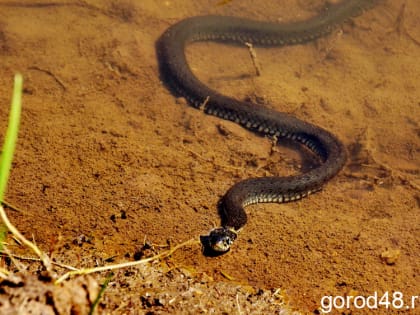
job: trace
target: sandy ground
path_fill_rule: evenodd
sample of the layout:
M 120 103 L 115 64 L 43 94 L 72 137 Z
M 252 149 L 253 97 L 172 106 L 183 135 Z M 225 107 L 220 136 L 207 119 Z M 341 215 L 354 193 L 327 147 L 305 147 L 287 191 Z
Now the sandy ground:
M 220 223 L 215 206 L 217 201 L 233 183 L 248 177 L 296 173 L 310 159 L 289 146 L 273 148 L 269 139 L 260 138 L 231 123 L 204 114 L 175 99 L 159 79 L 154 43 L 168 26 L 186 17 L 211 13 L 281 21 L 303 19 L 315 13 L 322 1 L 299 0 L 266 1 L 256 7 L 252 1 L 228 1 L 222 6 L 211 0 L 181 1 L 124 0 L 50 1 L 1 1 L 0 8 L 0 130 L 5 130 L 13 76 L 17 70 L 24 75 L 25 83 L 22 125 L 6 200 L 21 210 L 8 210 L 10 218 L 27 237 L 31 238 L 56 261 L 78 267 L 131 260 L 146 241 L 155 244 L 176 244 L 206 233 Z M 347 23 L 329 37 L 304 46 L 256 50 L 263 74 L 256 78 L 247 49 L 211 43 L 194 44 L 188 48 L 189 61 L 200 79 L 221 92 L 241 99 L 250 98 L 326 128 L 343 140 L 349 152 L 349 160 L 344 170 L 319 193 L 299 202 L 282 205 L 267 204 L 248 207 L 249 221 L 230 253 L 216 258 L 204 258 L 198 245 L 179 250 L 163 267 L 189 271 L 189 282 L 206 275 L 215 285 L 238 284 L 274 291 L 281 287 L 293 308 L 306 313 L 318 313 L 322 296 L 370 295 L 401 291 L 406 299 L 419 294 L 420 244 L 420 91 L 418 87 L 420 82 L 420 3 L 414 0 L 394 0 L 382 4 Z M 180 308 L 169 308 L 163 303 L 140 303 L 140 288 L 144 288 L 144 277 L 135 277 L 126 285 L 119 283 L 118 272 L 114 277 L 115 290 L 106 292 L 99 311 L 105 313 L 179 312 Z M 232 294 L 222 285 L 213 301 L 223 300 L 233 305 L 231 312 L 241 313 Z M 154 286 L 169 287 L 172 277 L 166 277 Z M 384 314 L 382 310 L 360 310 L 356 314 Z M 380 257 L 394 252 L 395 263 Z M 415 310 L 407 310 L 411 315 L 420 310 L 420 299 Z M 391 306 L 387 314 L 398 313 Z M 18 247 L 11 245 L 10 250 L 20 252 Z M 187 303 L 182 308 L 193 310 Z

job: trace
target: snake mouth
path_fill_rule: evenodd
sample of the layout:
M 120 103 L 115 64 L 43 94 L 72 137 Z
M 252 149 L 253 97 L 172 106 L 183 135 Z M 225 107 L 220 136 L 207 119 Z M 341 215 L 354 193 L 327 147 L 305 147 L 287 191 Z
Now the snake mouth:
M 223 254 L 229 251 L 231 246 L 237 237 L 238 231 L 232 228 L 228 227 L 219 227 L 211 230 L 209 235 L 199 237 L 203 246 L 203 251 L 206 256 L 218 256 Z

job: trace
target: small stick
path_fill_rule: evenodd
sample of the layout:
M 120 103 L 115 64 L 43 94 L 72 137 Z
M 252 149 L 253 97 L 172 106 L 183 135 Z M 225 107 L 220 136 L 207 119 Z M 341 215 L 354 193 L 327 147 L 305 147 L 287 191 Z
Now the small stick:
M 398 36 L 406 35 L 413 43 L 420 46 L 420 41 L 415 38 L 407 29 L 404 22 L 405 18 L 405 15 L 407 4 L 406 0 L 401 6 L 395 21 L 394 23 L 394 27 L 387 32 L 387 33 L 391 33 L 396 32 Z
M 204 111 L 210 99 L 210 96 L 207 96 L 204 101 L 200 104 L 198 108 L 200 111 Z
M 395 28 L 399 36 L 400 35 L 405 31 L 404 21 L 405 15 L 406 3 L 404 2 L 401 6 L 401 7 L 395 22 Z
M 19 260 L 23 260 L 40 262 L 42 263 L 41 259 L 39 258 L 33 257 L 29 257 L 21 256 L 7 252 L 7 254 L 5 250 L 5 252 L 0 253 L 0 257 L 6 257 L 13 258 Z M 74 267 L 60 263 L 52 261 L 51 260 L 51 264 L 62 268 L 74 271 L 79 269 Z
M 239 299 L 239 293 L 237 293 L 236 296 L 236 301 L 238 312 L 239 315 L 242 315 L 243 314 L 241 310 Z
M 171 249 L 163 252 L 154 256 L 137 261 L 134 261 L 117 264 L 105 266 L 95 267 L 97 268 L 91 268 L 76 270 L 68 272 L 63 275 L 55 281 L 55 284 L 61 283 L 68 278 L 73 275 L 84 275 L 103 271 L 107 271 L 129 267 L 130 267 L 146 263 L 155 260 L 167 257 L 180 248 L 184 246 L 198 243 L 200 241 L 194 240 L 196 239 L 192 239 L 183 243 L 182 243 L 175 246 Z
M 56 82 L 63 90 L 64 91 L 68 90 L 67 89 L 63 82 L 58 78 L 55 74 L 48 70 L 40 68 L 36 66 L 32 66 L 27 69 L 39 71 L 44 73 L 52 77 Z
M 256 53 L 256 52 L 253 47 L 252 43 L 246 42 L 245 44 L 248 48 L 250 56 L 252 60 L 256 73 L 257 76 L 260 76 L 261 74 L 261 68 L 260 68 Z
M 6 226 L 11 233 L 19 240 L 25 245 L 31 249 L 40 259 L 42 263 L 48 272 L 51 272 L 51 263 L 49 257 L 44 253 L 33 243 L 25 238 L 16 228 L 9 220 L 2 206 L 0 206 L 0 216 Z
M 1 203 L 1 204 L 14 211 L 21 213 L 23 213 L 23 211 L 15 206 L 4 200 Z

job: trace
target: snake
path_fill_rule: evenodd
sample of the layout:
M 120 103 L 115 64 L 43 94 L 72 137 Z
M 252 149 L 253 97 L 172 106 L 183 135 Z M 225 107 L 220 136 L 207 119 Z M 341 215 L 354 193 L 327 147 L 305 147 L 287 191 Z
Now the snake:
M 210 115 L 234 122 L 259 135 L 270 137 L 278 143 L 284 138 L 290 139 L 305 148 L 319 160 L 319 165 L 305 172 L 289 176 L 275 176 L 251 178 L 242 180 L 233 185 L 220 199 L 217 206 L 221 221 L 221 226 L 211 230 L 208 235 L 201 238 L 206 252 L 217 255 L 228 252 L 247 220 L 245 207 L 258 203 L 285 203 L 299 200 L 319 190 L 344 167 L 347 157 L 345 146 L 335 135 L 323 128 L 302 120 L 290 114 L 273 110 L 252 102 L 239 100 L 224 95 L 207 86 L 194 75 L 187 61 L 185 50 L 186 46 L 196 41 L 213 41 L 246 46 L 248 44 L 265 47 L 304 44 L 329 34 L 337 27 L 348 19 L 358 15 L 370 8 L 381 0 L 348 0 L 335 3 L 327 3 L 317 15 L 306 20 L 280 23 L 252 20 L 240 17 L 211 15 L 186 18 L 170 26 L 159 38 L 156 43 L 156 50 L 161 79 L 175 95 L 184 97 L 190 105 Z

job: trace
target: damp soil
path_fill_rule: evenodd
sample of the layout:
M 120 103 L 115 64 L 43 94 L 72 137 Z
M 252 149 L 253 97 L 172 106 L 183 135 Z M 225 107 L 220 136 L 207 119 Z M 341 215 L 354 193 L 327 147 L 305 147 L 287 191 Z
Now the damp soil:
M 154 43 L 168 26 L 186 17 L 207 14 L 233 15 L 280 22 L 307 18 L 318 11 L 324 1 L 267 1 L 257 6 L 250 1 L 130 1 L 40 1 L 0 1 L 0 130 L 5 130 L 14 72 L 22 72 L 25 82 L 21 128 L 6 198 L 17 210 L 7 209 L 10 219 L 25 236 L 34 240 L 54 261 L 77 267 L 85 267 L 134 260 L 146 242 L 155 250 L 201 236 L 220 223 L 216 208 L 218 200 L 233 183 L 249 177 L 294 174 L 314 162 L 305 152 L 289 143 L 274 147 L 271 139 L 259 137 L 230 122 L 206 115 L 173 96 L 159 77 Z M 349 153 L 348 164 L 322 191 L 298 202 L 285 204 L 261 204 L 248 207 L 249 220 L 230 252 L 220 257 L 204 257 L 199 245 L 185 247 L 163 262 L 150 266 L 168 276 L 148 285 L 147 277 L 134 276 L 140 271 L 113 275 L 114 286 L 105 292 L 97 312 L 123 314 L 196 312 L 192 306 L 207 288 L 201 287 L 192 302 L 169 307 L 172 298 L 164 301 L 153 299 L 153 294 L 164 291 L 181 273 L 185 291 L 194 283 L 211 283 L 215 286 L 212 303 L 226 302 L 230 313 L 245 313 L 238 301 L 243 298 L 223 285 L 242 286 L 284 293 L 291 307 L 304 313 L 319 313 L 322 296 L 371 295 L 399 291 L 407 298 L 419 294 L 420 244 L 420 63 L 420 3 L 412 0 L 386 2 L 344 24 L 331 35 L 314 43 L 292 47 L 255 49 L 262 74 L 257 77 L 247 49 L 212 43 L 193 44 L 187 48 L 188 58 L 194 71 L 202 81 L 221 92 L 239 99 L 251 99 L 273 109 L 288 112 L 329 130 L 342 139 Z M 264 298 L 263 291 L 254 291 L 250 304 Z M 380 314 L 383 310 L 362 309 L 357 314 Z M 23 253 L 23 249 L 11 241 L 10 252 Z M 102 282 L 106 274 L 98 274 L 97 281 Z M 399 312 L 391 307 L 386 314 Z M 169 271 L 178 273 L 176 277 L 168 275 Z

